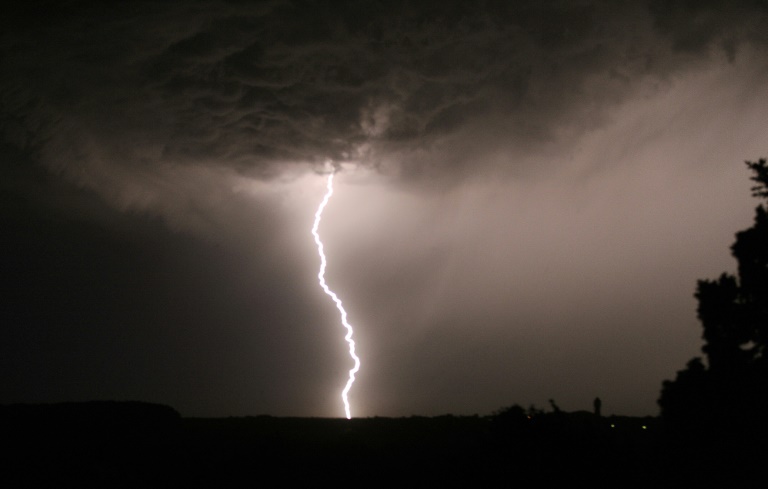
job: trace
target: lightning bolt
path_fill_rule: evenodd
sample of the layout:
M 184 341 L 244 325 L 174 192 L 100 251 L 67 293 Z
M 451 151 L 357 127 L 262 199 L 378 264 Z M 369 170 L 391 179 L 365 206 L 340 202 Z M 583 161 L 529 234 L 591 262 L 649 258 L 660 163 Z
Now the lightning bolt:
M 334 172 L 331 172 L 328 177 L 327 184 L 327 190 L 316 212 L 312 232 L 317 247 L 321 262 L 318 277 L 319 284 L 326 294 L 331 297 L 340 313 L 342 325 L 347 329 L 345 339 L 349 346 L 349 354 L 354 362 L 354 366 L 349 371 L 349 377 L 341 395 L 347 419 L 351 419 L 351 413 L 348 398 L 348 394 L 355 380 L 355 374 L 359 371 L 360 365 L 360 360 L 355 351 L 355 342 L 352 338 L 353 334 L 353 329 L 347 320 L 347 313 L 343 307 L 342 302 L 338 297 L 328 286 L 325 280 L 325 273 L 327 262 L 324 252 L 324 247 L 319 235 L 318 230 L 321 220 L 323 212 L 330 199 L 333 194 L 333 182 Z

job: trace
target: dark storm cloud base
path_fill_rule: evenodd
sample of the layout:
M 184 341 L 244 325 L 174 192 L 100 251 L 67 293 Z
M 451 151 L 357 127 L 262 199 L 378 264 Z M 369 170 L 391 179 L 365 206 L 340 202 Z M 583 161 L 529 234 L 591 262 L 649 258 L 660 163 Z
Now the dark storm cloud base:
M 622 101 L 648 78 L 658 83 L 699 63 L 713 51 L 724 51 L 732 59 L 743 44 L 763 47 L 767 40 L 760 21 L 767 14 L 759 2 L 745 2 L 741 9 L 722 2 L 562 2 L 333 2 L 221 2 L 69 2 L 21 3 L 7 10 L 3 25 L 0 97 L 2 135 L 20 146 L 36 149 L 45 163 L 81 183 L 101 188 L 111 180 L 100 173 L 109 168 L 141 173 L 159 165 L 226 166 L 262 178 L 273 178 L 295 164 L 321 164 L 327 158 L 370 165 L 396 165 L 404 175 L 437 178 L 478 171 L 477 155 L 490 147 L 529 146 L 551 139 L 563 127 L 581 130 L 603 124 L 603 110 Z

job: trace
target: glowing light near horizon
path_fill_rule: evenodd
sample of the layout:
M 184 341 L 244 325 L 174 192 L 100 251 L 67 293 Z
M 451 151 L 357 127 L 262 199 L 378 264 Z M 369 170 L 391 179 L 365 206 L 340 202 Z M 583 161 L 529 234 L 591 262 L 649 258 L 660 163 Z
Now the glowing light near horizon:
M 333 182 L 334 172 L 332 171 L 329 175 L 327 182 L 327 191 L 315 214 L 315 218 L 312 231 L 321 261 L 320 269 L 318 275 L 319 284 L 326 294 L 331 297 L 340 313 L 342 325 L 346 328 L 347 332 L 345 339 L 349 345 L 349 352 L 350 356 L 354 361 L 354 366 L 349 372 L 349 377 L 341 395 L 347 419 L 351 419 L 351 412 L 348 398 L 348 394 L 355 380 L 355 374 L 359 371 L 360 365 L 360 360 L 355 351 L 355 343 L 352 338 L 353 334 L 353 329 L 347 320 L 347 313 L 343 307 L 342 302 L 338 297 L 327 285 L 325 279 L 325 273 L 327 262 L 324 252 L 324 247 L 319 235 L 318 230 L 321 220 L 323 212 L 330 199 L 333 194 Z

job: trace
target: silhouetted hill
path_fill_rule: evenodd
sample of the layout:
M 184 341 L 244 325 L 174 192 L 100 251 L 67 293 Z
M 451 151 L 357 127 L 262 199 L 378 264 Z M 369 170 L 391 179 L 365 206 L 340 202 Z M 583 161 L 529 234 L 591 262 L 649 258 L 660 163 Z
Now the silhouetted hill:
M 733 479 L 731 461 L 715 460 L 702 468 L 690 447 L 668 444 L 657 418 L 600 417 L 588 412 L 527 412 L 515 406 L 489 416 L 454 416 L 358 419 L 251 417 L 225 418 L 183 418 L 168 406 L 131 402 L 98 402 L 71 404 L 0 406 L 3 450 L 12 454 L 2 460 L 0 487 L 221 487 L 248 486 L 295 487 L 332 485 L 368 487 L 530 487 L 578 486 L 599 487 L 686 487 L 696 483 L 720 481 L 729 483 L 728 487 L 745 487 L 749 481 Z
M 167 473 L 167 459 L 177 448 L 181 425 L 181 416 L 174 409 L 161 405 L 139 402 L 94 401 L 85 403 L 33 404 L 0 405 L 0 430 L 4 452 L 3 469 L 0 473 L 0 487 L 55 487 L 83 485 L 109 487 L 131 487 L 149 480 L 157 482 Z

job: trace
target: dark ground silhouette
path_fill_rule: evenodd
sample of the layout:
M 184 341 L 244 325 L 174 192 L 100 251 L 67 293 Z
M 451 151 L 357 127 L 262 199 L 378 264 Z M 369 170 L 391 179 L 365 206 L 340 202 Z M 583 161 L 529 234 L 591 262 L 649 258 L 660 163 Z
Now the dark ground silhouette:
M 671 442 L 658 418 L 598 416 L 591 412 L 544 412 L 512 406 L 489 416 L 454 416 L 356 419 L 252 417 L 236 418 L 182 418 L 170 407 L 141 403 L 96 402 L 75 404 L 0 406 L 3 450 L 9 454 L 2 459 L 0 481 L 1 487 L 219 487 L 252 486 L 289 487 L 333 484 L 342 487 L 600 487 L 686 487 L 718 481 L 729 487 L 746 487 L 755 475 L 742 465 L 747 460 L 732 457 L 714 458 L 703 466 L 694 447 Z M 753 464 L 767 454 L 752 452 Z

